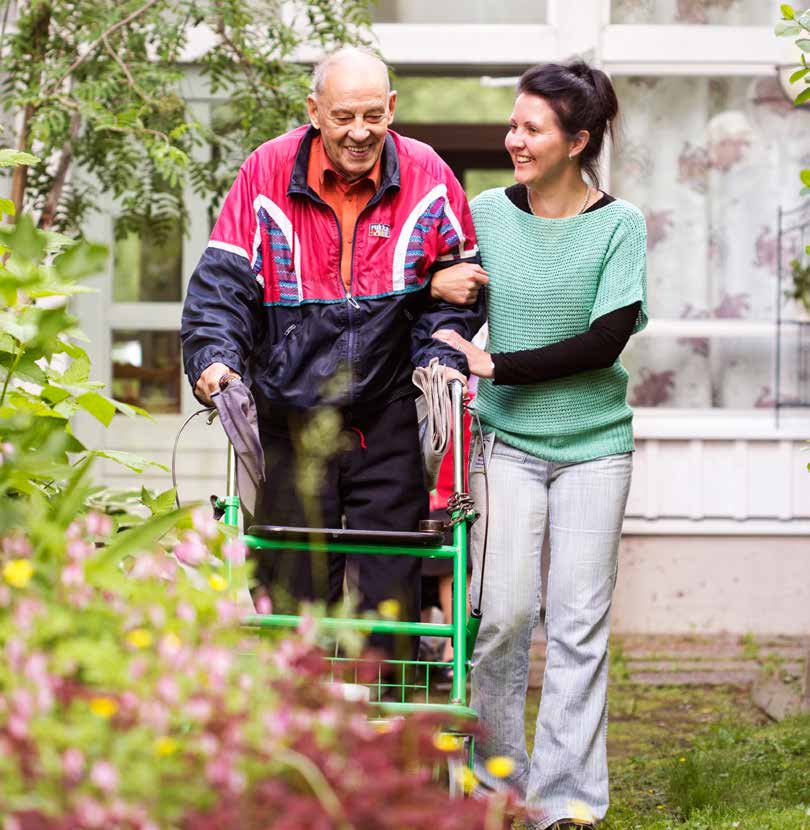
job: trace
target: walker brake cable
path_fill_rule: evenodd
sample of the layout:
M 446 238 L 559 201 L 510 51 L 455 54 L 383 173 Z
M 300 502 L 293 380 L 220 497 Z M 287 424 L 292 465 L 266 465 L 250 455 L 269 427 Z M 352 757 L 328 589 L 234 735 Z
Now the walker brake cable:
M 171 461 L 171 470 L 172 484 L 175 491 L 175 499 L 178 510 L 181 506 L 177 485 L 176 468 L 176 456 L 179 443 L 182 433 L 194 418 L 204 413 L 210 413 L 207 423 L 210 427 L 217 415 L 217 410 L 212 407 L 205 407 L 196 411 L 189 416 L 180 428 L 176 435 L 173 446 Z

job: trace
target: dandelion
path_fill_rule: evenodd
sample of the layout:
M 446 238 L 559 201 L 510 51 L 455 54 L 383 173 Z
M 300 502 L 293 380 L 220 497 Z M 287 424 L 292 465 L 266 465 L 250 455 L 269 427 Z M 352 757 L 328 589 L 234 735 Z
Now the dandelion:
M 434 746 L 439 750 L 443 752 L 453 752 L 461 749 L 463 742 L 460 737 L 447 733 L 438 733 L 433 740 Z
M 144 649 L 149 647 L 153 642 L 153 637 L 151 633 L 145 629 L 141 628 L 136 628 L 129 632 L 125 638 L 127 643 L 134 648 L 139 649 Z
M 13 587 L 22 589 L 28 585 L 33 575 L 33 565 L 28 559 L 13 559 L 4 564 L 2 572 L 3 578 L 7 583 Z
M 686 758 L 684 757 L 680 757 L 679 759 L 679 763 L 684 763 L 686 762 Z
M 208 582 L 209 586 L 215 591 L 222 592 L 226 590 L 228 586 L 228 581 L 222 576 L 218 574 L 213 574 L 209 577 Z
M 155 741 L 154 749 L 155 753 L 158 757 L 167 757 L 176 753 L 178 749 L 178 743 L 173 738 L 166 736 L 162 736 Z
M 506 756 L 494 756 L 487 759 L 485 766 L 490 775 L 497 778 L 506 778 L 513 772 L 515 765 L 514 761 L 510 758 Z
M 664 810 L 664 805 L 662 804 L 658 804 L 656 807 L 657 810 L 662 811 Z
M 471 794 L 474 790 L 478 782 L 477 778 L 474 774 L 467 766 L 456 768 L 455 777 L 457 782 L 465 794 Z
M 118 702 L 112 698 L 104 696 L 92 697 L 89 704 L 91 712 L 95 715 L 104 719 L 109 719 L 115 715 L 119 708 Z
M 380 602 L 377 609 L 379 614 L 383 619 L 394 620 L 399 619 L 400 609 L 400 603 L 394 599 L 387 599 Z

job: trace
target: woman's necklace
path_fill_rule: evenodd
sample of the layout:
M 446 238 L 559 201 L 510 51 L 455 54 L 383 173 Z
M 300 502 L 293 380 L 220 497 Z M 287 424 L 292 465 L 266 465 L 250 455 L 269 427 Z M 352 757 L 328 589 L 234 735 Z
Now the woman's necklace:
M 580 208 L 575 215 L 579 215 L 583 213 L 589 201 L 591 190 L 590 186 L 586 186 L 586 191 L 584 200 Z M 532 192 L 529 185 L 525 185 L 527 193 L 528 201 L 531 213 L 535 216 L 539 216 L 535 212 L 532 201 Z M 546 217 L 537 217 L 541 219 Z

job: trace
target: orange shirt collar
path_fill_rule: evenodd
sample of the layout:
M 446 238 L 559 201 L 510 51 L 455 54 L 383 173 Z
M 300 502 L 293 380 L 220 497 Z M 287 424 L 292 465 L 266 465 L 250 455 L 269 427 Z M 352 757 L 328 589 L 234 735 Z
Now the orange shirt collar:
M 318 192 L 323 186 L 326 173 L 330 173 L 338 182 L 347 184 L 341 175 L 336 169 L 329 158 L 324 148 L 320 134 L 316 134 L 313 138 L 311 143 L 308 170 L 308 184 Z M 366 176 L 352 183 L 354 185 L 367 180 L 373 185 L 375 193 L 379 187 L 381 179 L 381 167 L 382 153 Z

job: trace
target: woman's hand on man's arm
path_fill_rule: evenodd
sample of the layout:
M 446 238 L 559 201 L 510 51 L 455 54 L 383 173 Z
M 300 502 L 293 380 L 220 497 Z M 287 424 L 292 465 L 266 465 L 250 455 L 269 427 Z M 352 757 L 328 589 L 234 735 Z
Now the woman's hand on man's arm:
M 466 356 L 469 368 L 471 374 L 484 378 L 492 378 L 494 373 L 494 365 L 491 355 L 463 338 L 457 332 L 447 329 L 441 329 L 433 333 L 433 338 L 441 341 L 461 352 Z
M 462 262 L 455 265 L 435 271 L 432 277 L 430 286 L 431 298 L 458 305 L 470 305 L 474 303 L 482 286 L 487 285 L 489 281 L 486 271 L 478 264 Z

